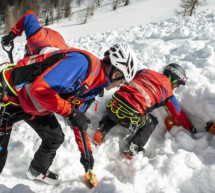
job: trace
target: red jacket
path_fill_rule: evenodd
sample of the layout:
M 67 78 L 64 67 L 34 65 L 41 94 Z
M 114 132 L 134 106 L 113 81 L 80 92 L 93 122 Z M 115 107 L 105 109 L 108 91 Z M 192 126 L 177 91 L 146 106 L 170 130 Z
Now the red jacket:
M 192 125 L 187 117 L 180 108 L 174 95 L 173 94 L 172 86 L 170 80 L 164 75 L 149 69 L 144 69 L 139 71 L 131 82 L 120 87 L 120 89 L 116 92 L 122 97 L 131 105 L 142 115 L 151 111 L 156 108 L 166 105 L 175 118 L 179 121 L 184 128 L 189 129 Z

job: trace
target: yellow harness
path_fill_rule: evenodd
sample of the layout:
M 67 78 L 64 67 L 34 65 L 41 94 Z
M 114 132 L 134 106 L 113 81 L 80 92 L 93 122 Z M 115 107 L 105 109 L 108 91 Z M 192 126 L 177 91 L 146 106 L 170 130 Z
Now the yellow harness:
M 112 113 L 116 114 L 116 116 L 120 119 L 128 118 L 132 124 L 133 125 L 135 125 L 137 122 L 137 127 L 139 128 L 145 125 L 146 120 L 146 116 L 145 115 L 143 121 L 140 122 L 140 119 L 142 115 L 136 110 L 132 108 L 127 105 L 121 100 L 115 96 L 115 94 L 114 93 L 112 97 L 107 103 L 107 107 L 110 108 Z

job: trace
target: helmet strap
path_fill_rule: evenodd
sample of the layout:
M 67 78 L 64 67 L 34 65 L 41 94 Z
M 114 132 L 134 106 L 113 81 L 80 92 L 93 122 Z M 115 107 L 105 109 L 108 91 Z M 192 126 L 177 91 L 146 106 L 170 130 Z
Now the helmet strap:
M 111 82 L 112 83 L 117 81 L 120 80 L 124 79 L 123 75 L 122 77 L 119 77 L 115 79 L 110 80 Z
M 119 77 L 114 79 L 112 79 L 112 76 L 116 68 L 116 67 L 112 65 L 111 72 L 110 70 L 109 78 L 111 83 L 116 82 L 116 81 L 124 79 L 124 76 Z
M 115 68 L 113 65 L 112 66 L 109 76 L 109 77 L 111 84 L 113 80 L 112 81 L 112 76 L 114 72 Z
M 172 80 L 172 84 L 176 83 L 178 80 L 177 79 L 173 81 Z

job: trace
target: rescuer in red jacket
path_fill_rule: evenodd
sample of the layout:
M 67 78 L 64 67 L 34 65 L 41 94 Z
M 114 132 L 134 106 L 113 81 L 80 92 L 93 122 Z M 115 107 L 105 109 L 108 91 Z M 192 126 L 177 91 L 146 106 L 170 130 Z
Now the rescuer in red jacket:
M 177 64 L 174 63 L 170 64 L 164 69 L 163 74 L 157 72 L 149 69 L 144 69 L 137 72 L 133 80 L 131 80 L 128 84 L 122 85 L 118 91 L 114 93 L 114 94 L 107 104 L 107 115 L 101 120 L 99 129 L 96 132 L 94 138 L 94 142 L 99 145 L 101 144 L 105 136 L 110 130 L 113 127 L 117 124 L 130 129 L 133 136 L 129 143 L 124 150 L 123 153 L 130 158 L 134 155 L 139 151 L 143 151 L 143 148 L 158 123 L 157 118 L 150 114 L 149 113 L 154 109 L 166 105 L 166 106 L 175 118 L 179 121 L 181 125 L 189 131 L 195 133 L 196 129 L 192 125 L 190 121 L 178 105 L 176 98 L 173 94 L 174 89 L 181 85 L 185 85 L 187 78 L 185 72 L 182 67 Z
M 19 20 L 11 30 L 8 35 L 2 37 L 2 41 L 3 45 L 8 46 L 13 39 L 18 36 L 22 35 L 23 31 L 25 31 L 27 42 L 26 48 L 26 52 L 25 56 L 46 53 L 61 49 L 65 49 L 68 48 L 63 37 L 62 37 L 60 33 L 54 30 L 50 29 L 46 27 L 42 27 L 39 22 L 38 18 L 34 12 L 30 11 L 29 11 Z
M 59 184 L 58 175 L 48 170 L 51 165 L 57 150 L 64 140 L 64 135 L 60 126 L 54 114 L 55 113 L 67 118 L 73 127 L 77 143 L 81 152 L 81 162 L 85 169 L 93 168 L 94 162 L 92 152 L 90 154 L 90 166 L 83 153 L 83 147 L 79 131 L 85 131 L 88 127 L 89 120 L 84 114 L 96 95 L 101 94 L 104 88 L 108 90 L 114 87 L 117 87 L 124 82 L 130 82 L 136 73 L 137 65 L 135 54 L 128 44 L 121 44 L 115 45 L 108 50 L 102 60 L 90 53 L 83 50 L 72 48 L 44 54 L 29 56 L 19 61 L 16 66 L 10 65 L 5 67 L 0 75 L 0 80 L 3 86 L 0 87 L 1 101 L 8 105 L 5 112 L 1 110 L 1 115 L 4 115 L 4 120 L 0 129 L 0 172 L 2 171 L 7 157 L 7 147 L 13 123 L 21 119 L 28 123 L 38 134 L 42 140 L 42 142 L 33 159 L 27 172 L 28 179 L 35 179 L 43 181 L 49 184 Z M 91 152 L 91 149 L 89 140 L 86 134 L 88 148 Z M 81 101 L 80 105 L 75 101 Z M 25 114 L 21 114 L 24 110 Z

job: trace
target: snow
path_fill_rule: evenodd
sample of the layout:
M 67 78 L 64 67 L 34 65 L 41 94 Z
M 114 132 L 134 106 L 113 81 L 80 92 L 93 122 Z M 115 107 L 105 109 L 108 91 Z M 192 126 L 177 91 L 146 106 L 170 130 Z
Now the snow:
M 79 162 L 80 156 L 73 133 L 65 123 L 62 117 L 58 116 L 65 135 L 65 141 L 58 151 L 51 170 L 58 172 L 61 180 L 60 186 L 54 187 L 38 182 L 27 180 L 25 174 L 31 160 L 41 141 L 34 131 L 24 122 L 20 122 L 15 125 L 10 139 L 8 160 L 0 178 L 0 193 L 84 193 L 88 192 L 95 193 L 182 193 L 213 193 L 215 188 L 214 180 L 215 176 L 215 137 L 205 131 L 206 121 L 214 121 L 215 107 L 215 93 L 214 89 L 215 79 L 215 10 L 215 3 L 211 0 L 205 6 L 201 7 L 201 12 L 191 17 L 181 18 L 174 17 L 173 9 L 177 8 L 177 3 L 170 0 L 149 0 L 139 1 L 135 0 L 130 6 L 121 8 L 114 13 L 106 11 L 98 13 L 99 17 L 92 17 L 87 25 L 81 26 L 74 26 L 71 20 L 52 25 L 52 28 L 60 31 L 67 41 L 68 45 L 90 51 L 102 58 L 104 52 L 111 44 L 126 42 L 130 44 L 137 54 L 140 68 L 149 68 L 161 72 L 165 65 L 172 62 L 177 62 L 185 68 L 189 80 L 186 86 L 176 89 L 175 94 L 181 106 L 199 132 L 193 137 L 182 127 L 173 127 L 170 132 L 166 131 L 164 120 L 167 115 L 163 108 L 156 109 L 153 113 L 158 119 L 159 123 L 145 147 L 146 154 L 140 153 L 131 160 L 129 160 L 120 154 L 120 149 L 126 130 L 119 126 L 114 127 L 107 135 L 104 143 L 100 147 L 92 145 L 95 162 L 93 170 L 99 180 L 99 184 L 91 190 L 85 182 L 83 166 Z M 115 90 L 105 92 L 104 98 L 97 97 L 98 109 L 95 113 L 95 104 L 92 105 L 88 112 L 88 116 L 92 122 L 88 131 L 91 142 L 100 120 L 105 113 L 105 104 Z M 13 53 L 15 62 L 23 57 L 24 42 L 20 43 L 23 37 L 16 39 Z M 2 51 L 0 55 L 0 64 L 8 60 L 6 53 Z M 143 21 L 133 18 L 142 12 Z M 121 24 L 111 25 L 114 21 L 120 21 Z M 107 26 L 102 28 L 104 22 Z

